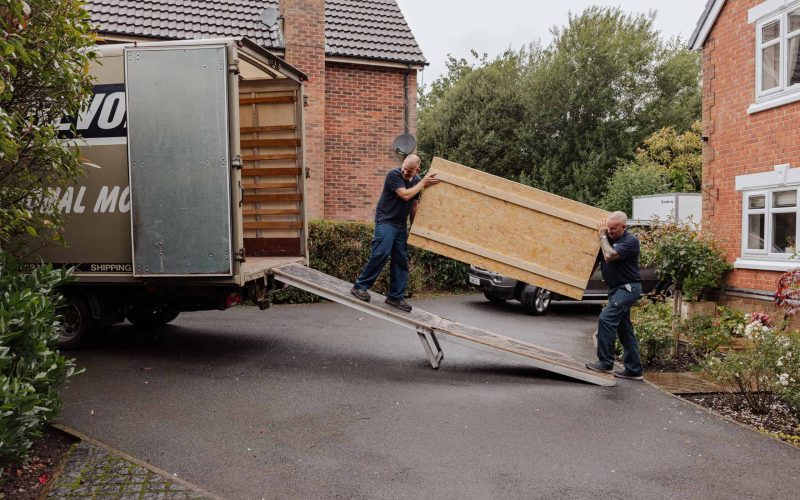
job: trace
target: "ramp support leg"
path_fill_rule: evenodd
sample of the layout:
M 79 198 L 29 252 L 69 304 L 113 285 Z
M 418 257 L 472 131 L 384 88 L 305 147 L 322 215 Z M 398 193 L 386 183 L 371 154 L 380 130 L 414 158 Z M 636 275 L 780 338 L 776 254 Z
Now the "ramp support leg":
M 419 327 L 417 329 L 417 333 L 433 369 L 438 369 L 444 356 L 437 338 L 433 330 L 431 329 L 426 329 Z M 430 342 L 428 339 L 430 336 Z

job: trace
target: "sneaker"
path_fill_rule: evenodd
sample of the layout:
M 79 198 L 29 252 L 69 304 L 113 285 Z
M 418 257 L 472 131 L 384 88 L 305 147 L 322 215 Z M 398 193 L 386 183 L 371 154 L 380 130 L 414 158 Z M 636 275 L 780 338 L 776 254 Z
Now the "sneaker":
M 626 370 L 615 370 L 613 373 L 614 376 L 618 378 L 634 380 L 643 381 L 643 375 L 636 375 Z
M 350 289 L 350 291 L 352 295 L 363 301 L 368 302 L 370 301 L 370 294 L 365 290 L 358 289 L 354 287 Z
M 600 362 L 586 362 L 585 367 L 591 370 L 599 372 L 607 373 L 611 373 L 613 369 L 609 368 L 605 368 Z
M 386 304 L 387 304 L 402 310 L 405 312 L 409 312 L 412 310 L 412 306 L 403 299 L 395 300 L 388 298 L 385 300 Z

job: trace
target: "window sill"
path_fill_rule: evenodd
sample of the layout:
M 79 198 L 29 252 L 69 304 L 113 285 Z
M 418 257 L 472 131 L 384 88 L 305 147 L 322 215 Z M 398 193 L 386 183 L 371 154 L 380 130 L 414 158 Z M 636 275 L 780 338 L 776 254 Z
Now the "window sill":
M 759 102 L 751 104 L 747 110 L 747 114 L 752 114 L 794 102 L 800 101 L 800 92 L 795 91 L 790 94 L 784 94 Z
M 752 258 L 738 258 L 734 263 L 734 268 L 739 269 L 750 269 L 755 270 L 778 271 L 783 272 L 794 269 L 800 268 L 800 261 L 792 260 L 771 260 Z

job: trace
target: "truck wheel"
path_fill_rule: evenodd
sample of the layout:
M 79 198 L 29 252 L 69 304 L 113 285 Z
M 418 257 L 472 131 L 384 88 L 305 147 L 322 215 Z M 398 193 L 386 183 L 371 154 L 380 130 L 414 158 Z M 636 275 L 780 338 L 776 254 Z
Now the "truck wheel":
M 151 308 L 136 310 L 134 309 L 127 312 L 126 317 L 130 323 L 137 327 L 154 327 L 164 325 L 176 319 L 180 312 L 170 307 L 164 307 L 162 308 Z
M 79 348 L 88 335 L 94 324 L 94 320 L 91 316 L 88 306 L 84 298 L 78 294 L 65 294 L 64 299 L 64 304 L 60 307 L 58 312 L 61 317 L 61 330 L 58 342 L 58 348 L 65 350 Z
M 500 304 L 504 303 L 508 300 L 503 298 L 502 298 L 490 292 L 484 292 L 484 294 L 485 298 L 491 302 L 496 304 Z
M 547 311 L 551 301 L 551 292 L 545 289 L 527 284 L 521 295 L 520 301 L 528 314 L 541 315 Z

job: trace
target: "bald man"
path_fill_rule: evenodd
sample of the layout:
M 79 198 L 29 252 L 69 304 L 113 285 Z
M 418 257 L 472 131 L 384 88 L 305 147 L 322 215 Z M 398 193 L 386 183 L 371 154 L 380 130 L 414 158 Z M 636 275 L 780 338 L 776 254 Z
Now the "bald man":
M 610 214 L 607 219 L 600 221 L 598 228 L 602 252 L 601 269 L 604 280 L 609 288 L 607 304 L 601 313 L 598 321 L 597 344 L 598 361 L 585 364 L 587 368 L 603 372 L 613 372 L 615 338 L 618 336 L 623 347 L 623 370 L 614 370 L 614 377 L 636 380 L 643 380 L 643 371 L 641 363 L 638 343 L 630 318 L 630 308 L 641 296 L 642 291 L 639 264 L 640 245 L 637 237 L 627 231 L 627 215 L 623 212 L 618 211 Z
M 390 270 L 390 286 L 385 303 L 409 313 L 413 309 L 404 299 L 408 278 L 408 255 L 407 250 L 408 220 L 413 223 L 421 191 L 426 187 L 440 182 L 433 173 L 422 179 L 418 175 L 420 168 L 420 158 L 412 153 L 406 157 L 401 166 L 393 169 L 387 173 L 381 195 L 378 202 L 375 217 L 375 233 L 372 241 L 370 258 L 351 289 L 351 293 L 360 300 L 370 301 L 368 290 L 374 283 L 380 274 L 387 260 L 391 259 Z

